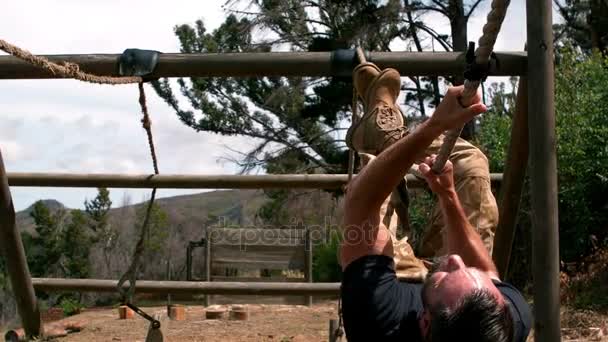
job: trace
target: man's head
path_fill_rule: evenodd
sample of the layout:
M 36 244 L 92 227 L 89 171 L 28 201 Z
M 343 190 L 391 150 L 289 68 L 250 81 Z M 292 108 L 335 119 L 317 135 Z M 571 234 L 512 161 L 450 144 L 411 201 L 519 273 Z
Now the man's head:
M 425 311 L 420 323 L 422 331 L 428 341 L 492 341 L 505 342 L 511 340 L 512 332 L 512 319 L 505 301 L 500 293 L 488 275 L 474 268 L 466 267 L 459 255 L 450 255 L 440 263 L 435 272 L 430 275 L 425 282 L 422 294 Z

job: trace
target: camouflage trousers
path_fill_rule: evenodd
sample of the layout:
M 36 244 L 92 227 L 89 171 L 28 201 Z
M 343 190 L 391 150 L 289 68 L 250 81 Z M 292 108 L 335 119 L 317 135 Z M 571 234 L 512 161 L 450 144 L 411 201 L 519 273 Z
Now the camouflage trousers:
M 428 271 L 424 264 L 419 258 L 432 258 L 445 255 L 446 251 L 443 242 L 445 231 L 445 225 L 439 204 L 435 203 L 429 223 L 417 241 L 410 241 L 410 230 L 407 224 L 407 203 L 403 203 L 402 198 L 396 190 L 384 201 L 380 211 L 380 219 L 390 232 L 393 240 L 395 265 L 398 278 L 411 281 L 423 280 Z M 459 139 L 450 158 L 454 165 L 455 187 L 465 213 L 471 224 L 480 235 L 488 251 L 492 252 L 494 234 L 498 223 L 498 210 L 496 202 L 491 190 L 488 161 L 481 151 L 464 140 Z M 425 151 L 424 155 L 429 155 L 437 152 L 443 141 L 441 136 Z M 360 153 L 362 167 L 373 161 L 374 155 Z M 405 231 L 405 237 L 397 239 L 397 232 L 399 228 Z M 418 256 L 414 255 L 413 245 L 417 246 Z

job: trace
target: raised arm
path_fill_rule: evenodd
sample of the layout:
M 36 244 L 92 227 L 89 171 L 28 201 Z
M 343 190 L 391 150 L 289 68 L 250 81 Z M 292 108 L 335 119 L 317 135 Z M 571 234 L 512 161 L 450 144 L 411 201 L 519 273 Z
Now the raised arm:
M 446 130 L 461 126 L 476 115 L 485 111 L 486 107 L 480 103 L 480 95 L 473 101 L 471 106 L 463 108 L 458 100 L 463 90 L 461 86 L 449 88 L 444 98 L 431 118 L 419 126 L 416 130 L 381 153 L 373 162 L 369 164 L 355 177 L 349 185 L 345 200 L 344 213 L 344 240 L 342 248 L 342 266 L 346 267 L 352 261 L 362 256 L 372 254 L 379 254 L 392 256 L 392 245 L 389 245 L 390 239 L 388 231 L 380 223 L 378 214 L 382 204 L 413 164 L 417 156 L 435 139 Z
M 424 163 L 420 164 L 419 170 L 425 178 L 431 189 L 438 197 L 446 227 L 446 231 L 444 235 L 444 246 L 447 246 L 447 254 L 456 254 L 460 256 L 467 267 L 474 267 L 486 273 L 492 278 L 499 279 L 497 270 L 492 259 L 479 235 L 469 222 L 465 214 L 460 202 L 454 186 L 453 171 L 453 166 L 451 162 L 447 162 L 441 174 L 435 174 L 431 169 L 436 157 L 434 155 L 426 158 Z

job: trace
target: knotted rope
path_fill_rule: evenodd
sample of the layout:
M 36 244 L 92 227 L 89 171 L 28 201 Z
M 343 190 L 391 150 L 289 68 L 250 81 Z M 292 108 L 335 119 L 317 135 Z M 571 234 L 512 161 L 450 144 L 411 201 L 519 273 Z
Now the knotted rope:
M 126 272 L 120 278 L 117 285 L 118 290 L 121 294 L 123 302 L 130 303 L 135 290 L 136 281 L 142 256 L 145 250 L 145 240 L 149 230 L 149 223 L 156 194 L 157 188 L 153 188 L 147 205 L 146 212 L 139 238 L 136 245 L 130 265 Z M 146 131 L 155 176 L 159 174 L 158 162 L 156 155 L 151 126 L 151 120 L 149 116 L 146 101 L 143 82 L 138 83 L 139 91 L 139 102 L 143 116 L 142 121 L 142 126 Z M 123 286 L 126 281 L 129 281 L 129 287 L 125 290 Z
M 143 127 L 146 131 L 150 153 L 153 165 L 154 173 L 159 175 L 158 163 L 156 155 L 151 126 L 151 120 L 148 112 L 142 76 L 117 77 L 99 76 L 81 71 L 77 64 L 66 62 L 59 64 L 50 61 L 44 57 L 34 55 L 27 51 L 0 39 L 0 49 L 26 62 L 45 70 L 54 75 L 64 78 L 71 78 L 86 82 L 97 84 L 108 84 L 113 85 L 138 83 L 139 97 L 139 102 L 143 116 L 141 121 Z M 157 189 L 153 188 L 146 212 L 139 239 L 136 245 L 132 260 L 128 269 L 122 276 L 119 281 L 117 286 L 119 291 L 123 297 L 123 301 L 129 302 L 134 292 L 139 265 L 141 262 L 141 257 L 145 249 L 145 238 L 149 230 L 149 223 Z M 123 289 L 123 284 L 129 279 L 129 286 L 127 290 Z
M 490 61 L 491 54 L 507 10 L 510 0 L 493 0 L 491 6 L 491 10 L 487 17 L 487 21 L 483 28 L 483 33 L 478 42 L 478 47 L 475 53 L 475 63 L 480 66 L 487 66 Z M 462 127 L 446 132 L 444 140 L 432 169 L 437 173 L 441 172 L 451 153 L 457 140 L 461 133 Z M 481 83 L 481 79 L 474 80 L 465 79 L 464 90 L 461 97 L 461 103 L 465 106 L 469 106 L 473 97 L 476 95 L 478 87 Z
M 113 85 L 139 83 L 143 81 L 141 77 L 136 76 L 124 77 L 111 77 L 94 75 L 81 71 L 78 65 L 70 62 L 63 62 L 61 65 L 50 61 L 46 58 L 41 56 L 35 56 L 29 52 L 0 39 L 0 49 L 10 54 L 31 64 L 47 71 L 55 76 L 58 76 L 64 78 L 71 78 L 86 82 L 97 84 L 109 84 Z

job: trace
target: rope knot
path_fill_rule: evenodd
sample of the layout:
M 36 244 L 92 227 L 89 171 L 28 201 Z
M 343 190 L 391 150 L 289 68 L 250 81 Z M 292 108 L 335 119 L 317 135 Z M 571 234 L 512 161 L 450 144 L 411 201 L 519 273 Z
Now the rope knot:
M 149 116 L 145 115 L 141 120 L 142 125 L 144 129 L 149 130 L 151 127 L 151 121 L 149 117 Z

